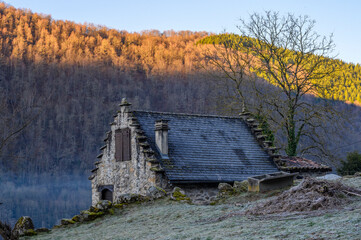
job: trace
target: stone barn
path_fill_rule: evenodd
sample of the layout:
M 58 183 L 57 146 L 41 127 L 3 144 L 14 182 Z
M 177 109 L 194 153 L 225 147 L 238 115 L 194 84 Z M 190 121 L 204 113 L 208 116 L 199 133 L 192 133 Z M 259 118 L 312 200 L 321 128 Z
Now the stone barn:
M 274 159 L 278 159 L 279 155 L 275 154 L 277 148 L 271 147 L 255 119 L 245 112 L 239 117 L 229 117 L 143 111 L 132 111 L 128 102 L 123 98 L 120 109 L 114 117 L 110 131 L 106 133 L 105 143 L 103 147 L 90 177 L 92 185 L 92 204 L 94 205 L 100 200 L 108 200 L 116 202 L 126 194 L 133 194 L 148 195 L 150 190 L 155 187 L 168 190 L 176 186 L 181 187 L 193 200 L 212 200 L 216 195 L 218 191 L 217 187 L 219 183 L 231 183 L 244 180 L 251 176 L 272 173 L 279 171 Z

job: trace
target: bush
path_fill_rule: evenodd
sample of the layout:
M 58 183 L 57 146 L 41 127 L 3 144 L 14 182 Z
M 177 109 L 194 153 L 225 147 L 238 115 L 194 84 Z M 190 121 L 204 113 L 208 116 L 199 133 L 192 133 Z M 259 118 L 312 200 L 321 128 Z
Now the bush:
M 356 173 L 361 171 L 361 154 L 355 151 L 355 152 L 348 153 L 347 157 L 347 161 L 342 161 L 342 165 L 338 170 L 338 172 L 342 175 L 352 175 Z

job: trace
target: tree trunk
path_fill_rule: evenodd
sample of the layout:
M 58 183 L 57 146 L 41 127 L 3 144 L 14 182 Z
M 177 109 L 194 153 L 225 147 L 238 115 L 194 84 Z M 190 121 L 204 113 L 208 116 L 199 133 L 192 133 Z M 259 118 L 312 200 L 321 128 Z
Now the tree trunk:
M 289 156 L 296 156 L 297 152 L 298 139 L 296 136 L 296 126 L 294 118 L 295 116 L 295 112 L 293 108 L 291 107 L 290 107 L 288 115 L 287 123 L 286 127 L 287 131 L 287 143 L 286 154 Z

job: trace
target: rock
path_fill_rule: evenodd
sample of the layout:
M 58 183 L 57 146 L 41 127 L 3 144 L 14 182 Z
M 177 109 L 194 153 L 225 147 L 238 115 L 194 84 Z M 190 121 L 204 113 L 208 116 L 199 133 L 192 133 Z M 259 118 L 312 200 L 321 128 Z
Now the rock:
M 87 210 L 84 211 L 81 211 L 80 218 L 82 218 L 84 222 L 85 221 L 89 221 L 89 214 L 92 213 L 94 213 Z
M 218 197 L 224 197 L 232 195 L 237 193 L 237 189 L 236 191 L 230 184 L 226 183 L 219 183 L 218 187 L 219 191 L 218 193 Z
M 107 200 L 102 200 L 100 201 L 96 204 L 95 209 L 96 207 L 99 211 L 96 212 L 102 211 L 106 211 L 112 207 L 112 202 L 111 202 Z
M 131 194 L 130 201 L 130 203 L 139 202 L 139 201 L 143 201 L 143 196 L 138 194 Z
M 360 177 L 361 176 L 361 172 L 357 172 L 353 175 L 356 176 Z
M 131 199 L 131 195 L 129 194 L 121 194 L 118 198 L 117 203 L 129 203 Z
M 150 200 L 151 199 L 147 196 L 142 195 L 138 194 L 132 194 L 131 197 L 131 202 L 139 202 L 137 203 L 141 202 L 145 202 Z
M 23 216 L 19 218 L 14 227 L 12 231 L 13 233 L 13 235 L 21 236 L 25 235 L 27 231 L 31 229 L 32 231 L 34 228 L 34 226 L 31 218 L 27 216 Z
M 149 199 L 149 197 L 138 194 L 123 194 L 119 196 L 117 201 L 116 202 L 117 204 L 126 203 L 130 203 L 141 202 L 148 201 Z
M 148 196 L 154 199 L 161 198 L 165 196 L 166 196 L 166 191 L 163 189 L 159 187 L 153 186 L 152 186 L 148 189 L 147 194 Z
M 125 203 L 121 203 L 117 204 L 113 204 L 114 208 L 119 208 L 117 209 L 122 208 L 126 205 L 128 204 Z
M 241 182 L 235 181 L 233 185 L 234 190 L 238 191 L 239 192 L 247 192 L 248 190 L 248 182 L 249 181 L 245 180 Z
M 88 211 L 93 212 L 99 212 L 99 209 L 93 206 L 91 206 Z
M 190 202 L 190 198 L 186 196 L 185 191 L 178 187 L 175 187 L 172 192 L 171 195 L 170 199 L 176 201 L 186 202 Z
M 82 218 L 80 215 L 76 215 L 72 217 L 72 220 L 75 222 L 82 222 L 83 219 Z
M 185 195 L 185 191 L 179 187 L 175 187 L 172 192 L 172 194 L 176 192 L 178 192 L 183 195 Z
M 71 219 L 61 219 L 61 225 L 70 225 L 75 223 L 76 222 Z
M 103 216 L 105 213 L 101 211 L 97 212 L 91 212 L 87 210 L 81 212 L 80 217 L 80 218 L 84 219 L 81 221 L 90 221 L 94 220 L 99 217 Z
M 218 188 L 221 192 L 224 192 L 233 191 L 233 189 L 231 185 L 227 183 L 219 183 Z
M 341 176 L 334 174 L 326 174 L 326 175 L 319 177 L 317 177 L 317 179 L 330 180 L 336 180 L 342 178 Z

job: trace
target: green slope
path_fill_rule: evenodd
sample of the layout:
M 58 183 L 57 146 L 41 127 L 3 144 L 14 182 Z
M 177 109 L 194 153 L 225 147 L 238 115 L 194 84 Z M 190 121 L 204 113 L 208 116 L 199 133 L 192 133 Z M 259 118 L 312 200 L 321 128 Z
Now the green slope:
M 331 59 L 333 65 L 336 69 L 336 66 L 340 66 L 340 70 L 336 72 L 336 77 L 332 79 L 325 79 L 322 81 L 327 81 L 331 83 L 335 88 L 330 91 L 325 93 L 325 98 L 336 100 L 347 101 L 352 103 L 361 104 L 361 67 L 359 64 L 347 63 L 337 59 Z M 242 50 L 239 46 L 246 47 L 256 43 L 255 39 L 250 38 L 241 36 L 234 34 L 222 34 L 218 35 L 208 36 L 198 41 L 197 44 L 220 44 L 225 42 L 232 43 L 233 48 Z

